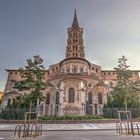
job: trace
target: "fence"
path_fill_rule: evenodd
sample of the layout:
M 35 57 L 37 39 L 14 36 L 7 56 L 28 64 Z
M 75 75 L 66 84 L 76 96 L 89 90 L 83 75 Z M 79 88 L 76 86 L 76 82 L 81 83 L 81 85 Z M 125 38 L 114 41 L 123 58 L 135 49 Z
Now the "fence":
M 118 118 L 118 111 L 123 111 L 126 109 L 122 108 L 121 109 L 117 108 L 103 108 L 103 116 L 106 118 Z M 128 111 L 131 111 L 132 118 L 136 118 L 140 117 L 140 108 L 129 108 Z
M 24 114 L 25 112 L 29 112 L 29 109 L 25 108 L 27 109 L 13 109 L 9 108 L 11 109 L 5 109 L 1 110 L 0 115 L 0 119 L 11 120 L 23 120 L 24 118 Z M 121 108 L 123 109 L 115 108 L 103 108 L 103 117 L 108 118 L 118 118 L 118 113 L 116 112 L 121 111 L 125 109 Z M 136 118 L 140 117 L 140 107 L 139 109 L 137 108 L 131 108 L 127 110 L 131 111 L 132 117 L 132 118 Z M 49 115 L 53 116 L 52 115 L 58 116 L 59 115 L 59 111 L 57 110 L 55 109 L 57 108 L 52 108 L 47 110 L 46 109 L 45 115 L 49 116 Z M 96 115 L 94 111 L 95 110 L 87 110 L 89 109 L 85 110 L 85 114 L 82 115 Z M 65 110 L 70 112 L 68 113 L 74 113 L 72 114 L 66 114 L 69 115 L 76 115 L 75 112 L 72 111 L 72 112 L 68 110 Z M 37 110 L 35 109 L 30 110 L 33 112 L 34 112 Z M 79 109 L 79 112 L 82 112 L 83 110 L 84 109 Z M 31 118 L 34 118 L 34 116 L 31 116 Z M 63 108 L 59 108 L 60 110 Z M 43 115 L 42 113 L 41 115 Z M 97 115 L 99 115 L 98 113 Z M 78 117 L 78 114 L 77 115 Z
M 29 109 L 28 108 L 22 109 L 10 109 L 12 108 L 8 109 L 9 108 L 5 109 L 2 109 L 0 113 L 0 119 L 11 120 L 23 120 L 24 118 L 24 114 L 25 112 L 29 112 Z M 34 112 L 35 112 L 35 109 L 30 110 Z M 36 117 L 34 116 L 34 115 L 30 117 L 32 118 Z
M 140 123 L 138 122 L 133 122 L 133 120 L 131 118 L 131 111 L 118 111 L 118 114 L 119 118 L 117 122 L 116 123 L 116 131 L 120 136 L 120 134 L 129 135 L 134 135 L 132 136 L 136 135 L 140 135 Z
M 32 137 L 38 136 L 42 134 L 42 126 L 38 121 L 38 116 L 36 112 L 26 112 L 24 115 L 24 123 L 19 125 L 20 124 L 16 125 L 14 133 L 14 136 L 23 137 L 30 137 L 34 136 Z M 35 118 L 34 119 L 33 121 L 31 118 L 33 114 Z

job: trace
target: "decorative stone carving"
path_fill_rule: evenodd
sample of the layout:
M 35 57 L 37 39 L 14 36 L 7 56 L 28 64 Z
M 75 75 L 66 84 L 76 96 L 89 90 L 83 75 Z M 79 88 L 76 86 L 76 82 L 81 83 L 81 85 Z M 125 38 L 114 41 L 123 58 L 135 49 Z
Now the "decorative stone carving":
M 70 106 L 66 106 L 63 110 L 64 115 L 79 115 L 80 113 L 80 109 L 76 106 L 72 106 L 68 105 Z

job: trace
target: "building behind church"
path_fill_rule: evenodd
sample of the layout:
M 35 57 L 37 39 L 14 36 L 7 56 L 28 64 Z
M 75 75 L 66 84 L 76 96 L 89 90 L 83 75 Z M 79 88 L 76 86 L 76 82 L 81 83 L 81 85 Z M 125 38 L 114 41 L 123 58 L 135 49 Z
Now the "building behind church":
M 65 58 L 60 62 L 56 64 L 51 65 L 49 68 L 45 70 L 45 79 L 47 83 L 50 83 L 46 89 L 44 90 L 44 94 L 46 98 L 46 101 L 42 102 L 40 106 L 42 115 L 88 115 L 95 114 L 99 115 L 103 113 L 102 110 L 103 106 L 107 103 L 108 96 L 110 96 L 113 86 L 115 86 L 116 76 L 116 70 L 102 70 L 101 66 L 91 63 L 86 59 L 84 50 L 83 29 L 79 25 L 76 13 L 76 10 L 75 12 L 72 24 L 70 28 L 68 28 L 68 36 L 66 50 Z M 9 98 L 12 98 L 22 93 L 14 88 L 13 80 L 19 80 L 21 79 L 19 70 L 7 70 L 8 74 L 7 82 L 5 87 L 4 96 L 3 106 L 6 106 Z M 133 70 L 133 80 L 139 80 L 139 70 Z

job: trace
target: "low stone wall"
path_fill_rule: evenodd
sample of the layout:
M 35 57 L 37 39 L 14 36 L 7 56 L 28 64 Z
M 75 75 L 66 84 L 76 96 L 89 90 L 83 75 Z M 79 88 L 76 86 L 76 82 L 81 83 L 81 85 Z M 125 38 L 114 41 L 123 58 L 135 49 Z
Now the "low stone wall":
M 94 120 L 45 120 L 39 121 L 40 123 L 45 124 L 71 124 L 86 123 L 114 123 L 118 120 L 116 119 L 98 119 L 100 120 L 96 119 Z M 0 120 L 0 124 L 20 124 L 25 122 L 22 120 Z

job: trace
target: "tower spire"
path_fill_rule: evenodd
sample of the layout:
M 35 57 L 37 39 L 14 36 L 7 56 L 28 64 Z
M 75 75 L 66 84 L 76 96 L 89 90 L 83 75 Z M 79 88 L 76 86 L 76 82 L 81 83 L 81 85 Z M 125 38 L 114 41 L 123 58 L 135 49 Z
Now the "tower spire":
M 83 28 L 80 27 L 78 23 L 76 12 L 76 8 L 75 11 L 73 20 L 72 25 L 69 29 L 68 27 L 68 37 L 67 41 L 66 54 L 66 58 L 76 58 L 85 59 L 85 56 L 83 42 Z
M 73 24 L 72 22 L 72 27 L 79 27 L 78 19 L 77 18 L 76 9 L 75 9 L 74 13 Z

